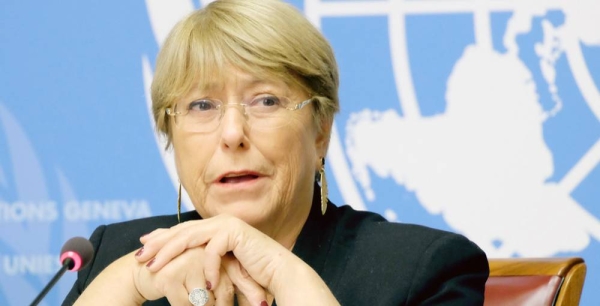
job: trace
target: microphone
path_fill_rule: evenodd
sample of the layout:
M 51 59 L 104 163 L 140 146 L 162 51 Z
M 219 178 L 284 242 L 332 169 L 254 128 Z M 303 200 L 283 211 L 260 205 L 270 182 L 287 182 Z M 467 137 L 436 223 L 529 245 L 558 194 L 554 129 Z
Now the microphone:
M 44 288 L 36 298 L 30 305 L 31 306 L 38 305 L 45 296 L 66 271 L 67 269 L 73 271 L 78 271 L 86 266 L 93 258 L 94 252 L 92 244 L 86 239 L 82 237 L 73 237 L 64 244 L 61 250 L 60 260 L 62 267 Z

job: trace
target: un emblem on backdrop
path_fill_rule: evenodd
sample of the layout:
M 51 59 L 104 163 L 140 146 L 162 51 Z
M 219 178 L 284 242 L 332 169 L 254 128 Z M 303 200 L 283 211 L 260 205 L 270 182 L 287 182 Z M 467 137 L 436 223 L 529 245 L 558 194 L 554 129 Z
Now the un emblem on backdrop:
M 368 99 L 349 96 L 343 103 L 356 103 L 345 122 L 337 122 L 349 168 L 367 207 L 381 212 L 390 218 L 415 222 L 420 221 L 405 213 L 394 193 L 376 187 L 391 182 L 408 193 L 430 214 L 440 215 L 451 230 L 462 232 L 483 247 L 490 256 L 550 256 L 563 252 L 577 252 L 587 248 L 591 237 L 600 241 L 600 221 L 591 211 L 592 202 L 581 202 L 572 195 L 583 184 L 599 186 L 600 180 L 585 182 L 600 162 L 600 96 L 598 89 L 600 78 L 589 69 L 586 56 L 595 59 L 600 53 L 600 36 L 591 25 L 599 23 L 582 13 L 593 9 L 592 4 L 571 4 L 563 9 L 539 7 L 516 7 L 508 14 L 490 4 L 486 13 L 467 7 L 462 8 L 467 14 L 448 13 L 442 7 L 422 6 L 403 14 L 412 3 L 406 2 L 387 12 L 373 12 L 372 17 L 381 13 L 388 18 L 386 27 L 380 30 L 389 34 L 390 58 L 372 58 L 371 61 L 386 60 L 391 67 L 398 97 Z M 366 79 L 364 90 L 387 91 L 376 78 Z M 372 33 L 355 33 L 353 39 L 370 41 Z M 574 134 L 566 136 L 559 130 L 577 127 Z M 340 16 L 347 6 L 336 2 Z M 376 27 L 377 19 L 373 18 L 365 28 Z M 353 66 L 358 61 L 340 60 Z M 588 188 L 597 199 L 600 193 Z M 330 158 L 344 161 L 344 155 Z M 357 22 L 368 24 L 368 17 Z M 346 47 L 342 41 L 336 50 Z M 349 178 L 337 175 L 338 181 Z M 362 75 L 376 75 L 374 71 Z

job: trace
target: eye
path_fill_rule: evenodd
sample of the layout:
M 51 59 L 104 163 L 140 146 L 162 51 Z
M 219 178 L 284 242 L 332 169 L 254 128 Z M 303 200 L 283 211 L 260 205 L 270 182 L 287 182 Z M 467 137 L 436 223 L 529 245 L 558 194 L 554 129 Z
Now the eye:
M 276 107 L 281 105 L 281 99 L 275 96 L 262 96 L 255 98 L 250 104 L 250 106 L 255 107 Z
M 218 109 L 217 108 L 217 103 L 213 101 L 209 100 L 197 100 L 192 102 L 188 105 L 188 109 L 189 111 L 202 112 L 214 110 Z

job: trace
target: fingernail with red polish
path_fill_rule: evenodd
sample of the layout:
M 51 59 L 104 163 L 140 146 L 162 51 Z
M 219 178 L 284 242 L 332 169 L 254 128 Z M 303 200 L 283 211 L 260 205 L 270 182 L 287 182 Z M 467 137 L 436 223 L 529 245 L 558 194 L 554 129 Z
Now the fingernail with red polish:
M 263 300 L 262 302 L 261 300 L 260 306 L 268 306 L 268 303 L 267 302 Z
M 144 250 L 144 247 L 142 247 L 136 252 L 135 256 L 137 257 L 141 256 Z
M 148 267 L 149 267 L 155 262 L 155 258 L 151 259 L 146 265 Z
M 207 290 L 211 290 L 212 286 L 212 284 L 208 281 L 206 281 L 206 288 Z

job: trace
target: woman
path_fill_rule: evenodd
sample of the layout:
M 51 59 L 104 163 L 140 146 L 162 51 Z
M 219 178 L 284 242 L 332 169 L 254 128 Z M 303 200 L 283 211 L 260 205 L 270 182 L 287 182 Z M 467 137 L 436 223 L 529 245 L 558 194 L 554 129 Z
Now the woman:
M 477 246 L 462 236 L 414 225 L 390 223 L 375 213 L 353 211 L 349 206 L 337 207 L 327 201 L 324 163 L 334 114 L 338 109 L 338 72 L 331 47 L 318 31 L 291 6 L 275 0 L 224 0 L 215 2 L 185 18 L 171 32 L 158 57 L 152 92 L 154 115 L 158 130 L 165 134 L 174 151 L 179 179 L 195 206 L 195 211 L 175 215 L 156 217 L 99 227 L 90 238 L 96 249 L 94 262 L 81 272 L 64 304 L 89 305 L 233 305 L 394 305 L 439 304 L 482 305 L 484 285 L 488 275 L 487 257 Z

